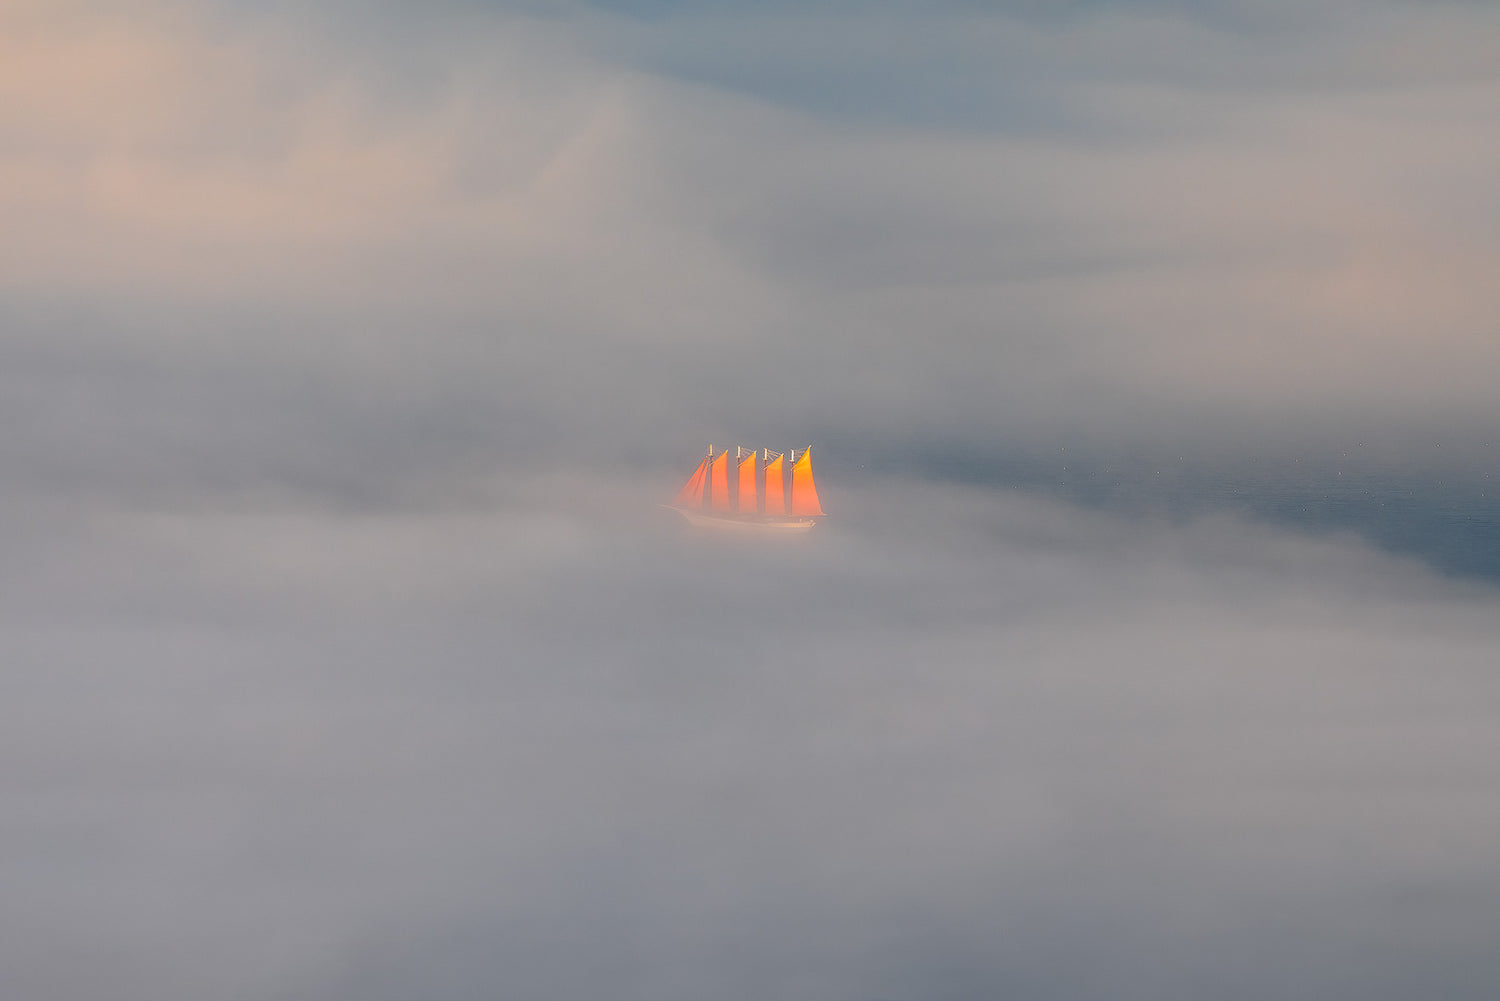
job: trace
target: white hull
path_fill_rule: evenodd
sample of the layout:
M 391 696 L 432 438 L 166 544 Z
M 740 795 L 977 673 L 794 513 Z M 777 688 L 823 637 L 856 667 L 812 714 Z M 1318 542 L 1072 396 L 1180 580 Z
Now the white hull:
M 766 516 L 743 516 L 730 513 L 713 513 L 677 507 L 672 507 L 693 527 L 742 532 L 765 532 L 769 533 L 804 532 L 814 527 L 817 523 L 809 518 Z

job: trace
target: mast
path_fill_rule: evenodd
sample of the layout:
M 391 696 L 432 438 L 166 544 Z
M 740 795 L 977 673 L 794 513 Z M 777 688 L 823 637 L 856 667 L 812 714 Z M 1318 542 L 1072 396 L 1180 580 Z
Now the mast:
M 710 506 L 713 510 L 726 511 L 731 510 L 731 506 L 727 476 L 728 454 L 727 448 L 710 462 Z

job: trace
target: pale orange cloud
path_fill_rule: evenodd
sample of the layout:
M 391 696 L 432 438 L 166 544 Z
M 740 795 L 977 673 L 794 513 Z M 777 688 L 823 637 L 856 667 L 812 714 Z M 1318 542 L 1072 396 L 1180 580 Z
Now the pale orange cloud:
M 844 120 L 610 61 L 576 24 L 500 14 L 440 39 L 403 39 L 400 56 L 310 37 L 292 21 L 150 6 L 127 18 L 87 6 L 31 3 L 8 8 L 0 49 L 0 283 L 19 294 L 174 301 L 301 301 L 427 317 L 454 311 L 596 343 L 720 347 L 763 363 L 755 378 L 796 370 L 812 354 L 851 376 L 819 387 L 830 408 L 870 408 L 870 421 L 907 426 L 936 415 L 959 426 L 1052 429 L 1140 405 L 1180 424 L 1183 413 L 1315 413 L 1383 409 L 1491 416 L 1500 349 L 1487 326 L 1500 309 L 1500 250 L 1486 214 L 1471 210 L 1500 169 L 1500 141 L 1484 126 L 1500 96 L 1477 46 L 1461 44 L 1455 72 L 1437 58 L 1441 39 L 1465 34 L 1459 14 L 1435 18 L 1385 87 L 1245 87 L 1212 79 L 1211 58 L 1250 44 L 1179 21 L 1112 16 L 1047 26 L 985 21 L 995 43 L 1033 47 L 1063 67 L 1054 97 L 1075 121 L 1106 123 L 1117 132 L 937 129 L 920 122 Z M 1120 54 L 1154 47 L 1213 84 L 1110 76 Z M 1388 42 L 1354 40 L 1331 61 L 1368 65 Z M 1074 62 L 1103 66 L 1097 78 L 1065 69 Z

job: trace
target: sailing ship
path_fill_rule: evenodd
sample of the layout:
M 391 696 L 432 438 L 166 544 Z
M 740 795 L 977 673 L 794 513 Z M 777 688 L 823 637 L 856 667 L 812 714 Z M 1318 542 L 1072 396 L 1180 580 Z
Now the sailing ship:
M 768 449 L 752 450 L 735 447 L 734 486 L 731 490 L 729 450 L 715 454 L 712 444 L 671 505 L 693 526 L 744 531 L 806 531 L 818 524 L 814 519 L 824 516 L 815 485 L 810 448 L 783 453 Z

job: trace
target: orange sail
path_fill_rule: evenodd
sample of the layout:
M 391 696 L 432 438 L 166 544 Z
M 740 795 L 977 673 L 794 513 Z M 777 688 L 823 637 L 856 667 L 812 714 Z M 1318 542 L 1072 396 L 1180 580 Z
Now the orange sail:
M 698 508 L 702 506 L 708 459 L 705 457 L 681 489 L 673 502 L 675 506 Z
M 711 477 L 710 506 L 716 510 L 731 510 L 727 473 L 727 450 L 713 459 L 711 465 Z
M 781 460 L 785 457 L 778 451 L 775 458 L 765 464 L 765 512 L 769 515 L 784 515 L 786 511 L 786 482 L 781 475 Z
M 771 459 L 771 453 L 766 452 L 765 476 L 765 512 L 769 515 L 784 515 L 786 511 L 786 482 L 781 475 L 782 461 L 783 457 L 780 452 L 775 453 L 775 458 Z
M 753 451 L 738 462 L 737 471 L 738 497 L 738 510 L 742 513 L 756 513 L 758 509 L 757 500 L 757 452 Z
M 809 447 L 793 462 L 792 477 L 792 491 L 791 513 L 795 515 L 823 515 L 814 480 Z

